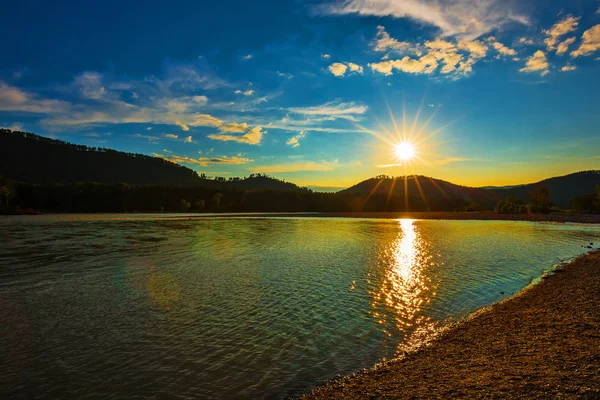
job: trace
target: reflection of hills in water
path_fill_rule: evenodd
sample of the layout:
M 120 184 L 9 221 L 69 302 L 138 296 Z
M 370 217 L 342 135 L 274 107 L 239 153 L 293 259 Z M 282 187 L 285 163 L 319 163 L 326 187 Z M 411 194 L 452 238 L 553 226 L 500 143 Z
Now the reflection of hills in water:
M 582 244 L 599 241 L 600 227 L 492 221 L 437 221 L 286 218 L 170 220 L 122 216 L 117 220 L 102 220 L 102 216 L 48 216 L 36 217 L 8 217 L 0 220 L 0 306 L 0 319 L 18 322 L 19 330 L 2 331 L 0 369 L 17 372 L 0 378 L 0 391 L 4 396 L 18 390 L 32 395 L 39 386 L 54 396 L 113 395 L 126 397 L 132 393 L 168 393 L 173 396 L 237 398 L 293 396 L 337 374 L 347 374 L 392 356 L 411 339 L 450 318 L 456 319 L 522 289 L 543 269 L 583 251 Z M 31 376 L 25 385 L 16 376 Z

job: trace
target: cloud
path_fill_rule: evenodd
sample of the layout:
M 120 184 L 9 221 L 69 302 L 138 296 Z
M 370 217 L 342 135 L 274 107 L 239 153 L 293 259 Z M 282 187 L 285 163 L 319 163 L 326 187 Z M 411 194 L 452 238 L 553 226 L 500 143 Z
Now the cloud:
M 580 47 L 576 50 L 570 53 L 572 57 L 577 57 L 585 55 L 589 55 L 596 51 L 600 49 L 600 24 L 599 24 L 587 30 L 583 33 L 581 42 Z
M 296 163 L 278 164 L 267 165 L 254 167 L 250 169 L 253 173 L 284 173 L 304 171 L 329 171 L 333 170 L 337 167 L 337 163 L 333 162 L 311 162 Z
M 185 131 L 189 131 L 190 128 L 186 125 L 179 121 L 175 121 L 174 124 L 178 126 L 183 130 Z
M 296 107 L 287 108 L 288 111 L 295 114 L 299 114 L 309 116 L 326 116 L 328 120 L 341 119 L 356 120 L 355 116 L 364 114 L 368 110 L 368 106 L 355 103 L 356 102 L 338 102 L 332 101 L 318 106 Z
M 75 77 L 74 82 L 83 97 L 89 99 L 94 99 L 98 100 L 108 95 L 107 91 L 104 87 L 102 83 L 102 77 L 100 73 L 94 72 L 85 72 Z
M 318 8 L 320 12 L 333 15 L 356 14 L 366 16 L 370 16 L 402 18 L 408 18 L 434 26 L 440 29 L 444 36 L 450 36 L 457 35 L 467 39 L 473 39 L 509 23 L 517 22 L 523 24 L 528 23 L 528 19 L 512 10 L 508 2 L 497 0 L 412 0 L 408 1 L 386 0 L 344 0 L 327 4 Z
M 577 67 L 569 64 L 566 65 L 561 68 L 562 73 L 563 72 L 566 72 L 573 71 L 577 69 Z
M 245 60 L 249 60 L 253 58 L 253 55 L 251 54 L 250 54 L 243 56 L 242 59 Z
M 458 43 L 458 49 L 463 50 L 470 52 L 472 58 L 484 58 L 486 55 L 489 47 L 482 42 L 478 40 L 468 41 L 470 40 L 463 40 Z
M 253 145 L 257 145 L 261 143 L 262 138 L 265 133 L 260 126 L 256 126 L 246 133 L 246 134 L 239 136 L 224 134 L 211 134 L 207 136 L 210 139 L 221 141 L 231 141 L 235 142 L 248 144 Z
M 384 26 L 377 26 L 378 31 L 374 42 L 373 49 L 375 51 L 381 52 L 390 51 L 394 51 L 400 53 L 406 51 L 411 48 L 411 43 L 407 42 L 401 42 L 390 36 L 386 31 Z
M 351 62 L 350 62 L 347 64 L 351 72 L 355 72 L 361 74 L 363 73 L 363 67 Z
M 192 136 L 189 136 L 184 139 L 184 143 L 192 143 Z
M 331 56 L 328 54 L 322 54 L 321 57 L 325 59 L 330 59 Z
M 44 114 L 51 114 L 65 112 L 69 111 L 72 107 L 70 103 L 58 100 L 46 99 L 12 86 L 0 80 L 0 111 L 9 111 Z
M 231 123 L 227 124 L 224 124 L 220 126 L 219 127 L 220 130 L 228 132 L 240 133 L 244 132 L 249 129 L 248 128 L 248 124 L 246 123 Z
M 234 94 L 242 94 L 246 96 L 252 96 L 254 94 L 254 90 L 249 89 L 249 90 L 244 91 L 240 90 L 235 90 Z
M 254 161 L 245 157 L 235 156 L 227 157 L 229 156 L 215 157 L 207 157 L 193 158 L 185 156 L 176 156 L 178 155 L 167 156 L 160 154 L 154 153 L 153 156 L 160 158 L 170 161 L 174 163 L 183 164 L 191 164 L 203 166 L 205 167 L 211 164 L 230 165 L 237 165 L 244 164 Z M 165 149 L 162 150 L 166 152 L 173 153 Z
M 145 139 L 149 141 L 154 143 L 159 141 L 159 138 L 155 136 L 144 135 L 137 133 L 139 134 L 134 134 L 133 137 L 138 138 Z
M 401 166 L 404 164 L 382 164 L 380 165 L 376 165 L 377 168 L 389 168 Z
M 299 140 L 305 136 L 305 132 L 304 131 L 300 131 L 297 135 L 290 138 L 286 143 L 288 145 L 294 148 L 299 147 L 300 145 Z
M 519 43 L 526 45 L 533 45 L 534 43 L 535 42 L 531 39 L 525 38 L 526 37 L 522 37 L 519 39 Z
M 542 50 L 538 50 L 528 59 L 524 67 L 519 70 L 521 72 L 540 72 L 542 76 L 548 75 L 549 71 L 548 69 L 549 65 L 545 54 Z
M 492 45 L 494 48 L 499 54 L 499 55 L 506 56 L 516 56 L 517 52 L 513 49 L 510 48 L 499 42 L 493 42 Z
M 289 73 L 279 72 L 281 71 L 276 71 L 276 74 L 280 77 L 282 77 L 288 79 L 293 79 L 294 77 L 294 75 Z
M 178 139 L 178 135 L 174 134 L 170 134 L 171 133 L 163 135 L 167 138 L 174 139 Z
M 549 51 L 557 49 L 558 42 L 560 37 L 565 35 L 576 30 L 578 25 L 579 18 L 574 17 L 569 15 L 564 18 L 560 21 L 556 23 L 548 30 L 543 30 L 543 32 L 547 37 L 543 40 Z
M 438 65 L 436 57 L 429 55 L 424 56 L 419 59 L 413 59 L 407 56 L 402 59 L 396 60 L 390 60 L 368 64 L 373 71 L 381 73 L 385 75 L 392 75 L 394 69 L 407 73 L 420 74 L 431 74 L 437 69 Z
M 346 72 L 348 68 L 346 65 L 338 62 L 331 64 L 328 68 L 329 70 L 334 76 L 339 77 L 343 76 Z
M 575 42 L 576 38 L 572 37 L 567 39 L 557 45 L 556 52 L 557 55 L 561 55 L 568 51 L 569 46 Z
M 432 161 L 432 164 L 436 166 L 443 166 L 452 163 L 458 162 L 475 161 L 472 159 L 463 158 L 457 157 L 448 157 L 450 158 L 441 159 Z
M 173 152 L 165 148 L 162 150 L 165 154 L 166 153 L 172 154 Z

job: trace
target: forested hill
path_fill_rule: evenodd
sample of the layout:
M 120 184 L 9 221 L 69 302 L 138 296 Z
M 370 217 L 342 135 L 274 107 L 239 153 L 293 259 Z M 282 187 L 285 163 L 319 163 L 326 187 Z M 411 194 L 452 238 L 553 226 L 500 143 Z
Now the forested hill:
M 503 198 L 510 196 L 514 196 L 519 199 L 525 201 L 529 200 L 530 194 L 537 189 L 546 188 L 548 191 L 550 201 L 556 206 L 564 208 L 568 208 L 571 200 L 575 197 L 587 195 L 591 193 L 595 193 L 596 186 L 600 184 L 600 170 L 593 170 L 591 171 L 583 171 L 570 174 L 563 176 L 546 179 L 539 182 L 505 189 L 494 189 L 493 191 L 498 194 Z
M 28 183 L 67 183 L 88 181 L 103 183 L 124 182 L 130 184 L 199 184 L 200 179 L 196 172 L 183 166 L 158 158 L 140 154 L 126 153 L 104 148 L 98 148 L 72 144 L 29 133 L 0 129 L 0 174 L 12 180 Z
M 232 178 L 227 181 L 223 178 L 207 179 L 199 176 L 194 170 L 161 158 L 138 154 L 122 152 L 106 148 L 84 146 L 53 139 L 30 133 L 0 129 L 0 175 L 14 181 L 32 184 L 89 182 L 165 185 L 201 186 L 213 189 L 266 190 L 295 191 L 304 190 L 294 184 L 258 174 L 245 178 Z

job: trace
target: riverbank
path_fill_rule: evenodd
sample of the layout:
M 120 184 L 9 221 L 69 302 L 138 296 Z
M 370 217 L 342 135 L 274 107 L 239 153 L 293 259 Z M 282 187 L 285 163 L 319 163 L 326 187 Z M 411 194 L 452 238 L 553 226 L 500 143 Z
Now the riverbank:
M 401 359 L 382 364 L 373 369 L 328 383 L 305 395 L 304 399 L 334 398 L 495 398 L 600 398 L 600 250 L 578 258 L 568 265 L 545 277 L 542 282 L 514 297 L 479 312 L 444 331 L 429 344 Z

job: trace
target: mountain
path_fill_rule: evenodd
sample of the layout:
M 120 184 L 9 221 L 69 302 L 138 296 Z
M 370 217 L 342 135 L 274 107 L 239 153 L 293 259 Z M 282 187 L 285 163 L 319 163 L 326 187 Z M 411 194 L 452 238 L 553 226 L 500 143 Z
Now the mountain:
M 510 196 L 514 196 L 528 202 L 530 193 L 537 189 L 544 188 L 548 189 L 551 202 L 561 208 L 568 208 L 570 202 L 573 197 L 586 195 L 594 193 L 597 185 L 600 185 L 600 170 L 594 170 L 590 171 L 583 171 L 570 174 L 563 176 L 546 179 L 539 182 L 510 188 L 492 190 L 503 198 Z
M 399 198 L 401 202 L 405 197 L 416 199 L 426 203 L 426 208 L 434 209 L 447 208 L 447 203 L 454 202 L 458 205 L 467 206 L 472 203 L 476 203 L 480 207 L 491 210 L 501 198 L 499 194 L 489 190 L 458 185 L 445 181 L 428 177 L 415 175 L 396 177 L 381 176 L 366 180 L 340 192 L 340 194 L 355 195 L 363 195 L 393 197 Z
M 297 191 L 303 189 L 294 184 L 259 174 L 254 174 L 247 178 L 232 178 L 227 181 L 223 178 L 207 179 L 199 176 L 194 170 L 161 158 L 139 154 L 127 153 L 105 148 L 83 146 L 48 138 L 30 133 L 0 129 L 0 175 L 15 181 L 32 184 L 89 182 L 166 185 L 184 185 L 201 186 L 214 189 L 223 188 L 243 190 L 260 190 Z

